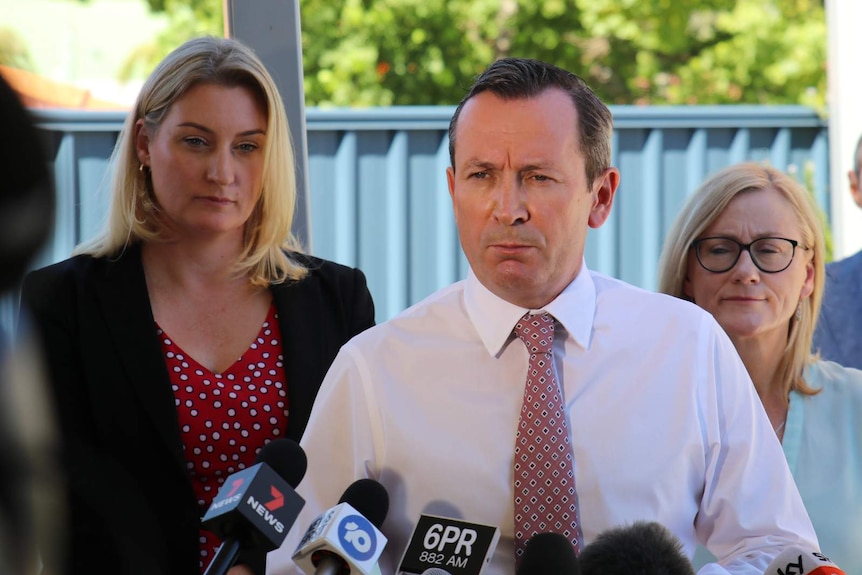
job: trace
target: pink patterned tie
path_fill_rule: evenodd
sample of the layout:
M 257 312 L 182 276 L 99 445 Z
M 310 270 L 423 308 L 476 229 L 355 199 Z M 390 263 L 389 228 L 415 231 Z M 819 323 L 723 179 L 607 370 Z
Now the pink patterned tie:
M 553 363 L 554 318 L 547 313 L 532 316 L 528 313 L 515 325 L 514 332 L 526 345 L 530 356 L 523 402 L 516 436 L 514 470 L 515 561 L 517 568 L 528 539 L 538 533 L 552 531 L 563 535 L 572 542 L 576 553 L 580 550 L 580 529 L 573 466 L 573 457 L 564 406 Z

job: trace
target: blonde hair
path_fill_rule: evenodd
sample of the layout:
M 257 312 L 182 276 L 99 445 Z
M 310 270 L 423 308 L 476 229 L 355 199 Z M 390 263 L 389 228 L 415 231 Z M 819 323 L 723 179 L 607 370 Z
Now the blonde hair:
M 291 231 L 296 201 L 296 183 L 294 154 L 286 115 L 281 97 L 271 76 L 251 49 L 236 40 L 208 36 L 190 40 L 180 46 L 159 63 L 144 84 L 131 111 L 127 116 L 112 155 L 111 203 L 105 228 L 99 236 L 77 247 L 74 252 L 101 257 L 116 257 L 128 246 L 140 242 L 165 240 L 164 216 L 155 198 L 148 170 L 140 170 L 136 147 L 136 124 L 141 118 L 153 134 L 173 104 L 193 87 L 202 84 L 248 88 L 265 107 L 267 116 L 261 195 L 245 227 L 243 252 L 234 267 L 238 276 L 247 275 L 255 286 L 300 279 L 308 270 L 284 251 L 302 253 L 299 242 Z
M 708 178 L 688 200 L 675 220 L 666 238 L 659 263 L 659 291 L 691 301 L 683 292 L 692 242 L 700 236 L 724 210 L 732 199 L 742 193 L 773 188 L 788 200 L 798 219 L 801 245 L 813 251 L 814 287 L 810 296 L 800 302 L 800 316 L 798 321 L 791 320 L 788 332 L 788 340 L 778 369 L 783 381 L 789 382 L 789 389 L 811 396 L 819 391 L 807 386 L 802 377 L 805 367 L 818 357 L 811 352 L 813 335 L 823 296 L 825 276 L 825 257 L 824 238 L 816 206 L 811 194 L 793 178 L 772 167 L 753 162 L 746 162 L 727 167 Z

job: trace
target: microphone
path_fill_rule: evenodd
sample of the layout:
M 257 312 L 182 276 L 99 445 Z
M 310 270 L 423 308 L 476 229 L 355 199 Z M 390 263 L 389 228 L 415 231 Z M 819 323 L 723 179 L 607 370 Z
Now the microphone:
M 643 575 L 696 575 L 693 566 L 682 550 L 682 545 L 678 538 L 659 522 L 637 521 L 630 525 L 611 529 L 599 534 L 595 540 L 584 547 L 579 557 L 580 568 L 583 575 L 628 575 L 632 573 Z
M 385 488 L 378 482 L 372 479 L 363 478 L 356 481 L 347 488 L 336 506 L 323 513 L 313 521 L 304 535 L 292 557 L 293 561 L 307 574 L 322 575 L 370 575 L 375 572 L 377 562 L 387 542 L 386 538 L 379 530 L 388 512 L 389 498 Z
M 826 556 L 818 552 L 809 551 L 793 546 L 784 550 L 772 561 L 765 571 L 765 575 L 846 575 L 844 571 L 839 568 Z
M 535 535 L 527 541 L 516 575 L 581 575 L 581 569 L 571 541 L 561 534 L 550 532 L 543 532 Z
M 479 575 L 484 567 L 489 562 L 500 536 L 498 527 L 472 523 L 444 517 L 421 514 L 397 570 L 400 575 L 418 575 L 427 573 L 439 575 Z
M 276 439 L 263 446 L 256 459 L 256 464 L 233 474 L 227 478 L 202 519 L 203 527 L 215 533 L 222 542 L 204 575 L 223 575 L 230 569 L 242 549 L 259 549 L 265 552 L 271 551 L 281 545 L 289 529 L 295 521 L 306 501 L 293 490 L 305 474 L 307 466 L 306 455 L 298 443 L 288 439 Z

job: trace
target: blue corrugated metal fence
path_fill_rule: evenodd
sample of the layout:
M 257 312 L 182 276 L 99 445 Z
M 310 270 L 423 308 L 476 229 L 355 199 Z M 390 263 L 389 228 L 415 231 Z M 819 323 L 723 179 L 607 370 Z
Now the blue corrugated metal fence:
M 453 107 L 397 107 L 361 110 L 307 110 L 312 252 L 319 256 L 364 269 L 377 306 L 377 321 L 385 320 L 439 288 L 465 276 L 466 262 L 459 248 L 445 176 L 448 159 L 447 130 Z M 680 205 L 706 175 L 726 165 L 748 159 L 766 161 L 805 180 L 825 210 L 829 204 L 827 123 L 808 108 L 789 106 L 643 107 L 613 106 L 614 121 L 613 158 L 623 177 L 611 217 L 602 228 L 590 231 L 586 257 L 589 266 L 648 289 L 655 289 L 657 261 L 664 236 Z M 100 112 L 38 111 L 37 119 L 48 143 L 57 186 L 58 212 L 54 236 L 37 265 L 66 258 L 75 244 L 92 236 L 99 228 L 107 208 L 107 178 L 110 154 L 123 120 L 121 114 Z M 2 321 L 9 322 L 8 305 Z

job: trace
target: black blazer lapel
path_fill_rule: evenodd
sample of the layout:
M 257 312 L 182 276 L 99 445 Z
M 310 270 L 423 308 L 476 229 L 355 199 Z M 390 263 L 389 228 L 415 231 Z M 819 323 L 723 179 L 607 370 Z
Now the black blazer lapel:
M 301 281 L 296 283 L 279 284 L 272 287 L 274 298 L 279 315 L 279 323 L 283 342 L 285 375 L 287 384 L 289 408 L 288 427 L 286 434 L 288 438 L 298 441 L 308 420 L 313 402 L 329 364 L 324 350 L 328 350 L 327 339 L 333 336 L 328 332 L 326 323 L 319 318 L 325 317 L 320 308 L 322 304 L 319 294 L 313 293 L 318 284 L 307 281 Z
M 127 380 L 182 471 L 186 471 L 172 389 L 163 359 L 148 296 L 139 247 L 129 247 L 119 259 L 108 264 L 105 275 L 95 286 L 104 317 L 124 369 Z

